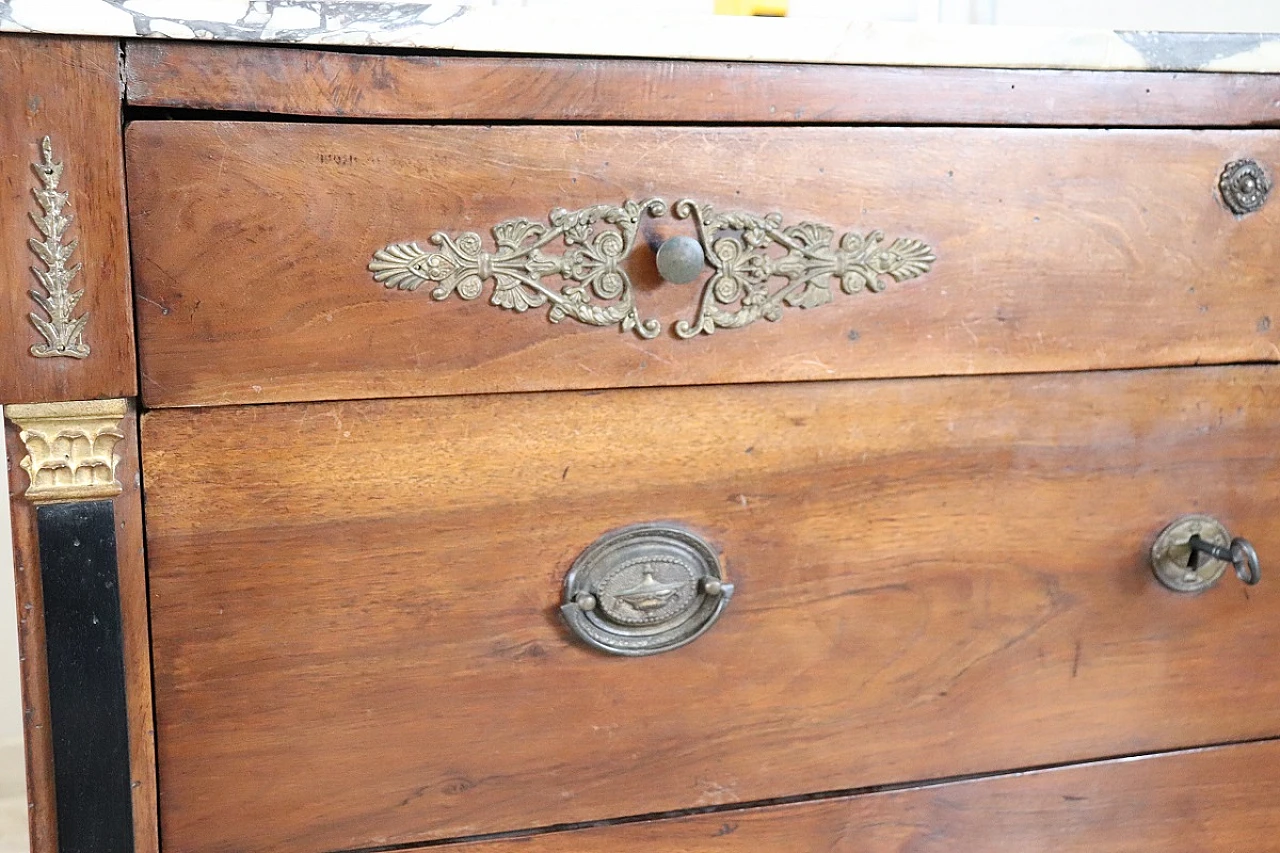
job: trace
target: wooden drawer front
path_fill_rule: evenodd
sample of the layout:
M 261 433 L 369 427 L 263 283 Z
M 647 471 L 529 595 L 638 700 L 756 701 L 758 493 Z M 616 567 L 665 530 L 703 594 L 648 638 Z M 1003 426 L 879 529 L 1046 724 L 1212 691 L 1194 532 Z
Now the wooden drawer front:
M 1251 156 L 1273 172 L 1280 167 L 1280 135 L 1272 131 L 1118 131 L 954 128 L 416 127 L 255 123 L 138 122 L 129 127 L 127 143 L 144 396 L 150 406 L 365 398 L 522 390 L 1068 370 L 1275 359 L 1280 338 L 1274 270 L 1280 266 L 1276 204 L 1239 219 L 1226 210 L 1216 188 L 1225 163 Z M 417 291 L 389 289 L 373 279 L 369 264 L 383 247 L 416 243 L 420 250 L 392 260 L 444 253 L 456 267 L 482 269 L 474 251 L 511 258 L 494 244 L 493 226 L 520 217 L 545 225 L 552 208 L 576 209 L 656 198 L 671 202 L 687 197 L 720 210 L 779 215 L 782 229 L 814 221 L 835 230 L 802 236 L 825 252 L 854 259 L 854 249 L 837 249 L 842 235 L 883 231 L 883 245 L 920 240 L 937 259 L 898 273 L 928 271 L 900 282 L 882 275 L 878 294 L 851 279 L 851 296 L 831 274 L 816 275 L 814 286 L 777 307 L 777 318 L 680 339 L 677 323 L 698 318 L 702 284 L 663 284 L 657 274 L 653 251 L 669 236 L 695 234 L 690 220 L 642 215 L 626 262 L 638 319 L 658 323 L 656 338 L 567 318 L 552 324 L 550 304 L 515 311 L 490 304 L 498 286 L 492 278 L 433 300 L 434 282 L 408 274 Z M 481 235 L 481 249 L 432 246 L 434 233 Z M 529 292 L 508 276 L 499 302 L 525 308 Z M 574 250 L 557 237 L 541 251 L 556 258 Z M 559 293 L 565 282 L 547 273 L 544 286 Z M 775 294 L 787 280 L 772 276 L 766 286 Z
M 171 851 L 350 849 L 1276 735 L 1280 715 L 1280 586 L 1271 577 L 1247 591 L 1233 576 L 1199 597 L 1169 592 L 1149 572 L 1147 550 L 1165 523 L 1189 511 L 1214 514 L 1270 561 L 1280 552 L 1280 368 L 1241 367 L 1007 377 L 642 390 L 158 411 L 144 416 L 143 441 L 163 840 Z M 562 578 L 577 554 L 607 530 L 656 518 L 680 522 L 716 544 L 737 592 L 720 621 L 686 648 L 645 658 L 617 658 L 575 643 L 558 616 Z
M 1024 853 L 1101 853 L 1232 853 L 1275 850 L 1280 833 L 1280 811 L 1266 792 L 1280 789 L 1280 746 L 1275 741 L 1098 764 L 795 805 L 705 815 L 462 846 L 459 850 L 492 853 L 569 853 L 600 850 L 629 853 L 677 850 L 686 853 L 812 853 L 819 850 L 834 853 L 955 853 L 961 851 Z

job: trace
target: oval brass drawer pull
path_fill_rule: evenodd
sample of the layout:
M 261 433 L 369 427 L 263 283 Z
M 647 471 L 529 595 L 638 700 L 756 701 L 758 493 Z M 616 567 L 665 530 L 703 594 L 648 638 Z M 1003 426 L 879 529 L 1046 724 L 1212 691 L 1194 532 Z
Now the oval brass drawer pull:
M 725 583 L 717 554 L 710 544 L 693 532 L 670 524 L 644 523 L 608 532 L 586 548 L 566 574 L 561 612 L 572 631 L 586 643 L 615 655 L 637 656 L 654 654 L 681 647 L 701 635 L 718 619 L 734 591 L 733 584 Z
M 1175 520 L 1160 533 L 1151 549 L 1151 563 L 1156 577 L 1168 588 L 1181 592 L 1198 592 L 1213 586 L 1224 573 L 1228 565 L 1233 566 L 1236 576 L 1249 586 L 1260 582 L 1260 568 L 1257 554 L 1253 546 L 1245 539 L 1231 536 L 1218 520 L 1206 515 L 1188 515 Z
M 691 219 L 698 237 L 673 237 L 659 249 L 658 270 L 671 283 L 691 283 L 710 267 L 694 317 L 677 321 L 670 327 L 678 338 L 690 338 L 722 328 L 741 328 L 759 320 L 778 321 L 786 308 L 813 308 L 831 302 L 836 288 L 847 294 L 884 291 L 889 281 L 900 282 L 926 274 L 936 259 L 932 247 L 915 238 L 899 238 L 885 246 L 882 231 L 837 235 L 831 227 L 810 221 L 784 227 L 780 213 L 721 212 L 687 198 L 669 206 L 659 198 L 572 210 L 552 209 L 546 224 L 523 218 L 504 221 L 491 228 L 495 246 L 490 250 L 476 231 L 455 236 L 438 231 L 429 238 L 435 252 L 414 242 L 390 244 L 376 251 L 368 267 L 375 281 L 396 290 L 413 291 L 428 282 L 432 299 L 444 300 L 455 294 L 467 301 L 480 297 L 488 280 L 494 282 L 489 304 L 520 313 L 548 305 L 547 319 L 554 324 L 568 317 L 586 325 L 613 326 L 651 340 L 662 331 L 660 320 L 640 317 L 633 284 L 623 264 L 633 249 L 643 216 Z M 565 283 L 557 288 L 544 280 L 554 275 Z M 564 244 L 557 254 L 549 250 L 556 240 Z

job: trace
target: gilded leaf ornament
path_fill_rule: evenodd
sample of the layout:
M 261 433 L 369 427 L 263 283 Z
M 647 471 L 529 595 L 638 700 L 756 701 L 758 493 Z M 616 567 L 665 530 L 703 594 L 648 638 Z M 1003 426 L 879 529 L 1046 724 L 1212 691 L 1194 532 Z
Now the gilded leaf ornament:
M 546 306 L 551 323 L 570 318 L 593 326 L 615 326 L 650 340 L 662 330 L 658 319 L 640 317 L 633 284 L 622 265 L 633 249 L 642 217 L 671 216 L 692 221 L 709 269 L 693 318 L 675 321 L 671 329 L 679 339 L 712 333 L 718 328 L 741 328 L 759 320 L 778 321 L 786 308 L 814 308 L 832 301 L 835 286 L 846 294 L 883 291 L 890 281 L 901 282 L 926 274 L 936 259 L 932 249 L 919 239 L 899 238 L 886 245 L 883 232 L 845 233 L 834 245 L 835 233 L 829 226 L 808 222 L 784 227 L 781 214 L 721 213 L 687 198 L 669 206 L 659 198 L 613 206 L 597 205 L 573 211 L 554 209 L 545 224 L 522 218 L 503 221 L 491 229 L 497 251 L 487 251 L 479 233 L 465 232 L 455 237 L 440 231 L 429 237 L 434 251 L 413 242 L 391 244 L 375 252 L 368 268 L 375 280 L 387 287 L 411 292 L 430 282 L 432 299 L 443 300 L 455 294 L 463 300 L 476 300 L 492 280 L 491 305 L 519 312 Z M 564 282 L 557 288 L 544 280 L 554 275 Z M 564 246 L 559 255 L 549 248 L 559 240 Z
M 630 254 L 642 216 L 664 216 L 668 207 L 659 199 L 638 202 L 628 201 L 621 206 L 597 205 L 573 211 L 551 210 L 548 226 L 522 218 L 503 221 L 492 229 L 497 252 L 485 252 L 480 234 L 468 231 L 455 238 L 439 231 L 429 239 L 441 251 L 429 252 L 415 243 L 392 244 L 376 252 L 369 268 L 375 280 L 390 288 L 413 291 L 426 281 L 434 284 L 430 296 L 441 301 L 455 293 L 464 300 L 478 299 L 487 280 L 494 280 L 490 304 L 518 312 L 550 304 L 548 319 L 554 323 L 568 317 L 596 327 L 618 325 L 622 331 L 633 330 L 643 338 L 654 338 L 661 329 L 656 319 L 640 320 L 635 302 L 634 287 L 620 263 Z M 542 249 L 559 239 L 566 246 L 562 254 L 549 254 Z M 566 283 L 558 290 L 544 283 L 544 276 L 557 275 Z
M 785 307 L 814 308 L 833 301 L 832 284 L 836 283 L 845 294 L 883 291 L 889 280 L 900 282 L 923 275 L 936 259 L 931 248 L 920 240 L 903 237 L 884 247 L 882 231 L 873 231 L 866 235 L 847 233 L 833 247 L 834 229 L 811 221 L 783 227 L 781 214 L 717 213 L 709 206 L 683 199 L 673 206 L 674 217 L 692 220 L 713 272 L 703 289 L 694 321 L 680 320 L 674 325 L 675 334 L 683 339 L 714 332 L 716 328 L 740 328 L 760 319 L 778 321 Z
M 67 266 L 78 245 L 77 239 L 64 244 L 64 238 L 73 218 L 65 211 L 70 194 L 58 190 L 64 164 L 54 160 L 50 138 L 46 135 L 41 142 L 42 159 L 32 166 L 41 182 L 33 191 L 41 211 L 29 214 L 44 240 L 28 239 L 28 245 L 45 267 L 31 266 L 41 288 L 30 290 L 29 294 L 47 316 L 32 312 L 29 319 L 45 341 L 31 346 L 30 353 L 38 358 L 59 357 L 86 358 L 90 353 L 90 347 L 84 340 L 84 329 L 88 319 L 87 313 L 74 317 L 74 310 L 85 291 L 71 289 L 70 284 L 83 266 L 79 263 Z

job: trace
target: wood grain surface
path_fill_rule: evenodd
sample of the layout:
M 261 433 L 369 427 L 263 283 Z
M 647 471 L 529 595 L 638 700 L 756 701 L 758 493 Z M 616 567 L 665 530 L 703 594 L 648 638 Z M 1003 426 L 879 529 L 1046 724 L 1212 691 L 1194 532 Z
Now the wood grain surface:
M 1280 729 L 1280 587 L 1268 573 L 1280 546 L 1280 368 L 1259 367 L 737 386 L 151 411 L 142 426 L 164 848 L 185 853 L 256 848 L 295 853 L 367 847 L 1275 736 Z M 563 576 L 575 557 L 602 533 L 634 522 L 672 520 L 700 532 L 719 548 L 738 594 L 708 634 L 678 651 L 633 660 L 597 653 L 570 639 L 557 613 Z M 1248 589 L 1231 577 L 1199 597 L 1168 592 L 1151 576 L 1147 550 L 1165 524 L 1189 512 L 1210 513 L 1255 544 L 1265 566 L 1262 584 Z
M 1231 853 L 1273 850 L 1280 833 L 1280 812 L 1266 792 L 1280 789 L 1280 744 L 1269 742 L 1117 761 L 850 798 L 664 820 L 462 846 L 457 849 L 490 853 L 578 853 L 590 850 L 630 853 L 679 850 L 683 853 L 811 853 L 818 850 L 834 853 L 955 853 L 959 851 L 1022 853 L 1077 851 L 1084 853 Z
M 277 114 L 385 119 L 472 120 L 834 123 L 1254 127 L 1280 122 L 1280 79 L 1265 75 L 870 67 L 788 64 L 564 58 L 382 55 L 254 45 L 132 41 L 126 47 L 126 97 L 132 106 L 242 111 Z
M 123 629 L 133 795 L 134 853 L 158 853 L 155 735 L 152 699 L 149 631 L 136 413 L 130 412 L 122 422 L 123 439 L 115 447 L 120 459 L 116 475 L 125 488 L 114 500 L 122 625 Z M 32 853 L 58 853 L 52 763 L 40 569 L 35 507 L 23 497 L 29 480 L 20 463 L 26 452 L 17 427 L 6 419 L 4 424 L 7 443 L 9 504 L 12 519 L 14 565 L 17 587 L 18 633 L 21 664 L 31 847 Z
M 1134 131 L 865 128 L 433 127 L 140 121 L 127 134 L 143 394 L 149 407 L 603 387 L 1087 369 L 1278 359 L 1280 336 L 1273 271 L 1280 265 L 1277 206 L 1237 220 L 1216 194 L 1224 163 L 1245 156 L 1280 165 L 1280 134 L 1267 131 Z M 482 233 L 512 216 L 544 221 L 550 210 L 656 196 L 672 201 L 689 195 L 723 210 L 782 213 L 786 225 L 815 220 L 838 230 L 922 239 L 934 248 L 938 261 L 924 277 L 888 286 L 884 293 L 835 294 L 831 303 L 807 310 L 787 308 L 780 319 L 679 341 L 669 327 L 695 314 L 701 285 L 661 284 L 653 251 L 670 235 L 694 233 L 688 221 L 647 219 L 628 264 L 642 316 L 661 319 L 665 331 L 651 342 L 615 328 L 548 322 L 546 306 L 519 313 L 489 305 L 491 288 L 474 301 L 386 289 L 367 270 L 374 251 L 391 242 L 426 241 L 437 231 Z
M 125 216 L 118 43 L 111 40 L 30 37 L 5 34 L 0 42 L 0 123 L 5 156 L 0 157 L 0 404 L 126 397 L 137 394 L 133 322 Z M 29 352 L 31 345 L 44 342 L 28 315 L 46 316 L 28 294 L 39 286 L 31 267 L 45 268 L 27 244 L 29 239 L 42 237 L 29 215 L 40 210 L 32 190 L 40 183 L 33 166 L 42 159 L 41 139 L 51 138 L 54 158 L 64 164 L 59 190 L 70 195 L 64 211 L 74 217 L 63 244 L 78 243 L 70 263 L 84 264 L 70 287 L 84 291 L 74 316 L 90 315 L 85 335 L 92 352 L 87 358 L 36 358 Z

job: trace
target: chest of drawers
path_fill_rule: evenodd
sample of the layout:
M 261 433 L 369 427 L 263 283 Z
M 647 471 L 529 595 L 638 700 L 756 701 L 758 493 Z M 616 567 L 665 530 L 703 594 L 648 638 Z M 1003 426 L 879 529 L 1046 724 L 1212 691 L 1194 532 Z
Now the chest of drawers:
M 140 851 L 342 853 L 439 845 L 536 850 L 1270 850 L 1280 827 L 1269 793 L 1280 784 L 1280 600 L 1247 560 L 1280 553 L 1275 208 L 1265 202 L 1279 154 L 1273 76 L 859 68 L 609 60 L 430 58 L 237 46 L 127 44 L 123 135 L 110 125 L 122 106 L 99 90 L 102 184 L 117 187 L 80 245 L 60 226 L 20 262 L 45 271 L 32 335 L 59 331 L 63 345 L 114 346 L 114 386 L 75 373 L 98 357 L 37 359 L 7 391 L 11 455 L 33 471 L 10 468 L 20 568 L 58 559 L 50 543 L 88 529 L 68 508 L 107 503 L 115 539 L 99 548 L 118 633 L 99 637 L 41 594 L 39 572 L 23 574 L 27 649 L 50 651 L 27 667 L 37 849 L 100 847 L 104 832 Z M 53 133 L 32 174 L 52 196 L 11 193 L 44 220 L 91 204 L 75 192 L 77 146 Z M 130 736 L 105 748 L 65 687 L 63 648 L 92 647 L 79 669 Z M 59 314 L 48 274 L 78 261 L 96 307 Z M 58 400 L 133 396 L 133 323 L 97 321 L 133 304 L 139 403 L 58 410 Z M 125 823 L 85 818 L 108 788 L 133 806 Z M 132 259 L 132 282 L 101 292 L 96 276 Z M 55 50 L 83 50 L 107 68 L 113 45 L 64 41 Z M 8 55 L 36 64 L 35 40 L 8 39 Z M 70 766 L 101 775 L 87 793 L 66 781 Z

